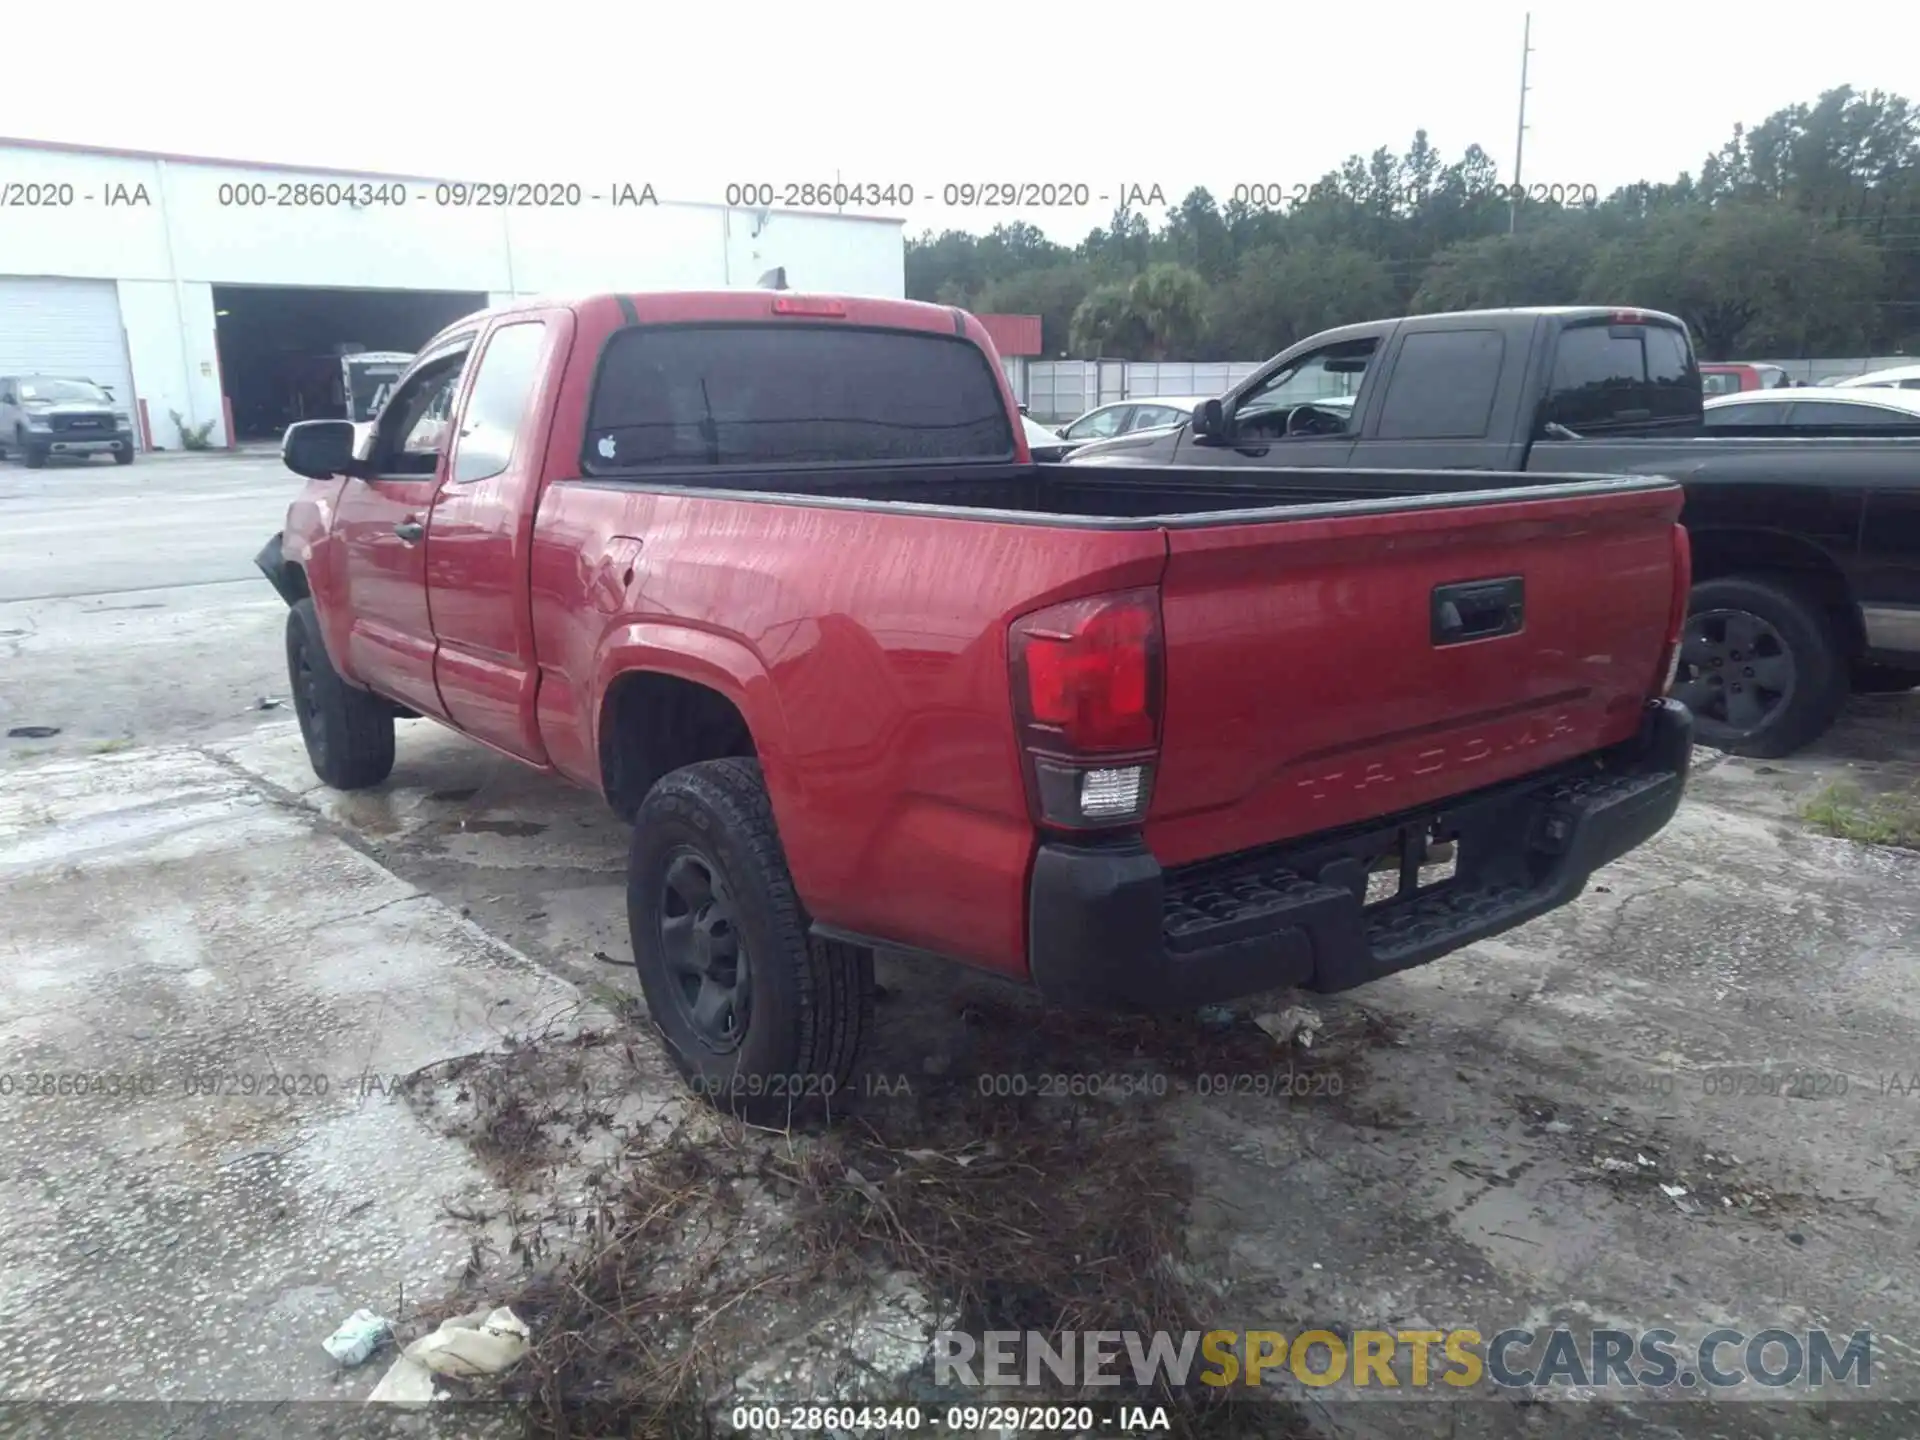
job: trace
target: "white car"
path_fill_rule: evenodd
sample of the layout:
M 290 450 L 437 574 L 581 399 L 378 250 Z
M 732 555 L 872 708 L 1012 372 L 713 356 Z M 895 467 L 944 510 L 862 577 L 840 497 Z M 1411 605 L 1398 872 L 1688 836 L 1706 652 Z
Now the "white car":
M 1732 426 L 1778 426 L 1786 428 L 1841 427 L 1920 427 L 1920 389 L 1800 387 L 1743 392 L 1710 398 L 1704 402 L 1704 422 L 1709 429 Z
M 1152 396 L 1105 404 L 1088 411 L 1059 430 L 1061 438 L 1078 443 L 1183 423 L 1190 418 L 1194 409 L 1209 397 Z
M 1868 373 L 1835 382 L 1828 388 L 1843 390 L 1864 388 L 1920 391 L 1920 365 L 1907 365 Z

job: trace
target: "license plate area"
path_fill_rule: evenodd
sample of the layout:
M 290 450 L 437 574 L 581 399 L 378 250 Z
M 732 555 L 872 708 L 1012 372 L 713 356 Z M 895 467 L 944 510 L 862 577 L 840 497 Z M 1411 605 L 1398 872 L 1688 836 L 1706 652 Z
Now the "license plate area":
M 1399 901 L 1436 888 L 1453 879 L 1459 866 L 1459 839 L 1441 834 L 1437 825 L 1407 826 L 1391 838 L 1391 844 L 1372 858 L 1368 865 L 1362 905 L 1369 909 Z

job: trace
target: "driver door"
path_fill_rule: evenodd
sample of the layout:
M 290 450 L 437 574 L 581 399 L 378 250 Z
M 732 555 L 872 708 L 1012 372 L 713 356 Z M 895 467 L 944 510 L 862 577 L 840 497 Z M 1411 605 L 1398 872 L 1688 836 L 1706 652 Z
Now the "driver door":
M 453 427 L 474 335 L 454 337 L 421 357 L 398 383 L 373 428 L 368 455 L 371 479 L 349 481 L 341 491 L 333 531 L 343 550 L 343 580 L 350 622 L 344 670 L 373 690 L 428 716 L 447 717 L 434 673 L 435 641 L 429 616 L 425 565 L 426 527 L 435 494 L 445 479 Z
M 1243 387 L 1235 399 L 1235 424 L 1232 438 L 1193 438 L 1190 431 L 1182 432 L 1181 458 L 1184 463 L 1279 468 L 1330 468 L 1348 465 L 1354 449 L 1373 357 L 1377 354 L 1378 339 L 1370 338 L 1336 343 L 1295 357 Z

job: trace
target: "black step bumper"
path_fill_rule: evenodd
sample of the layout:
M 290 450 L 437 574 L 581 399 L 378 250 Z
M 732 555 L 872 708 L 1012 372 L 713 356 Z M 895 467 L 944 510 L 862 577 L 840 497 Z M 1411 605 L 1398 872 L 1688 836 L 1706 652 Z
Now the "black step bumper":
M 1677 701 L 1653 702 L 1634 742 L 1562 767 L 1350 829 L 1166 872 L 1138 840 L 1108 847 L 1048 841 L 1037 852 L 1030 887 L 1029 963 L 1036 986 L 1055 1003 L 1170 1008 L 1226 1000 L 1286 985 L 1338 992 L 1429 961 L 1533 919 L 1578 897 L 1592 872 L 1651 838 L 1672 818 L 1683 793 L 1692 746 L 1692 717 Z M 1390 901 L 1364 904 L 1370 861 L 1399 847 L 1417 857 L 1432 839 L 1454 840 L 1458 867 L 1450 880 L 1417 889 L 1414 860 L 1401 866 L 1403 889 Z

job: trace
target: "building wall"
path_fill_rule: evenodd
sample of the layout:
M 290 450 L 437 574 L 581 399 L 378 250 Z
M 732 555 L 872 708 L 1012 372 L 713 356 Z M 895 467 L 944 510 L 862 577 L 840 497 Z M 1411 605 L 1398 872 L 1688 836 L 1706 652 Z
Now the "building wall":
M 170 417 L 175 410 L 190 427 L 214 421 L 211 437 L 215 445 L 227 443 L 215 341 L 215 320 L 211 286 L 204 283 L 122 279 L 117 284 L 137 398 L 145 407 L 151 443 L 167 450 L 183 448 L 178 429 Z
M 899 298 L 905 294 L 903 222 L 826 215 L 754 212 L 683 203 L 617 205 L 605 198 L 626 182 L 639 194 L 643 176 L 584 179 L 580 205 L 501 210 L 436 204 L 436 182 L 0 144 L 0 177 L 25 185 L 71 186 L 70 203 L 8 209 L 0 234 L 0 275 L 97 277 L 117 281 L 137 397 L 146 401 L 155 442 L 172 449 L 180 442 L 167 412 L 177 408 L 191 424 L 214 420 L 214 443 L 225 443 L 211 288 L 212 284 L 484 291 L 495 301 L 541 294 L 752 286 L 765 271 L 784 265 L 791 288 Z M 299 186 L 387 188 L 389 204 L 278 204 Z

